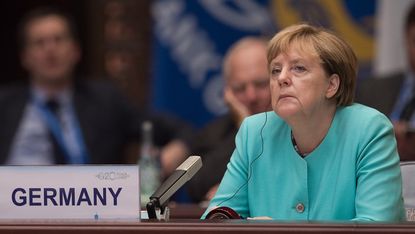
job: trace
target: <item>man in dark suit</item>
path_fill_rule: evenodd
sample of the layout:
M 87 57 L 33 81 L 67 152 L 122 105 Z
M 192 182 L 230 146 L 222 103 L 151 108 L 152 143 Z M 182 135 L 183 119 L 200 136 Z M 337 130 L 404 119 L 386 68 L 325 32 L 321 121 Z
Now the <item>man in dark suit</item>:
M 407 15 L 404 28 L 409 69 L 405 72 L 399 73 L 384 77 L 368 79 L 364 80 L 358 84 L 356 96 L 356 101 L 363 104 L 373 107 L 377 109 L 389 117 L 394 124 L 394 128 L 398 143 L 398 149 L 402 161 L 415 160 L 415 117 L 414 113 L 415 107 L 415 79 L 414 75 L 415 69 L 415 5 L 413 5 Z
M 138 138 L 140 118 L 115 89 L 110 84 L 94 82 L 83 82 L 74 85 L 71 100 L 77 123 L 82 134 L 81 139 L 87 154 L 82 156 L 84 161 L 77 161 L 73 163 L 123 163 L 122 152 L 128 139 Z M 31 87 L 23 86 L 4 87 L 0 92 L 0 103 L 3 113 L 0 118 L 0 163 L 15 164 L 57 164 L 70 163 L 71 161 L 57 142 L 49 131 L 49 127 L 42 118 L 41 113 L 32 103 Z M 61 116 L 63 111 L 59 111 Z M 29 116 L 39 116 L 33 118 Z M 138 116 L 135 120 L 133 116 Z
M 22 64 L 29 74 L 29 85 L 6 87 L 0 90 L 0 107 L 3 111 L 0 117 L 0 164 L 47 164 L 120 163 L 125 162 L 122 156 L 127 143 L 139 139 L 141 123 L 145 116 L 134 109 L 122 95 L 110 83 L 94 81 L 86 81 L 75 79 L 74 74 L 75 67 L 80 60 L 81 52 L 77 40 L 77 33 L 73 22 L 69 16 L 55 9 L 47 8 L 39 8 L 29 13 L 22 22 L 20 30 L 21 58 Z M 170 123 L 162 126 L 156 120 L 155 131 L 158 142 L 166 143 L 175 138 L 177 133 Z

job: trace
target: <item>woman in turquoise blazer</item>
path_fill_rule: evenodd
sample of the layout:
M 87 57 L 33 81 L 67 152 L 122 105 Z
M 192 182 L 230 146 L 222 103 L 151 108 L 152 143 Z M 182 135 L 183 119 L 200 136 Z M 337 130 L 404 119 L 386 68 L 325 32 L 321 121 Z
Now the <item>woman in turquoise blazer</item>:
M 395 138 L 392 125 L 386 117 L 374 109 L 358 104 L 353 104 L 357 70 L 357 59 L 349 45 L 331 32 L 305 24 L 290 26 L 276 34 L 269 44 L 268 57 L 273 112 L 262 113 L 246 118 L 236 136 L 236 147 L 219 188 L 204 216 L 215 207 L 228 206 L 244 217 L 268 216 L 273 219 L 284 220 L 326 220 L 396 221 L 404 219 L 401 176 Z

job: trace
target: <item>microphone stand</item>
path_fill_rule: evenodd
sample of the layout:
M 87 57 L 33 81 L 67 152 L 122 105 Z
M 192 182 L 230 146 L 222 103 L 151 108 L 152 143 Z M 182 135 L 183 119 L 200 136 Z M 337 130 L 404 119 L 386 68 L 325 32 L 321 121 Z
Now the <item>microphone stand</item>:
M 149 201 L 146 205 L 146 209 L 148 214 L 148 218 L 151 219 L 157 219 L 156 208 L 159 208 L 160 210 L 160 214 L 163 215 L 166 207 L 164 204 L 164 206 L 160 206 L 159 202 L 157 198 L 151 198 L 150 203 Z

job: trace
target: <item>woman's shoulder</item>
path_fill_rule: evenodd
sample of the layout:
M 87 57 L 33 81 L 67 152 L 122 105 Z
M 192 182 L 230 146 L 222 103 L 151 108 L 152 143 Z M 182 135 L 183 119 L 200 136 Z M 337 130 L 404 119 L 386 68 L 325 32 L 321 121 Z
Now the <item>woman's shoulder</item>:
M 368 124 L 375 125 L 378 123 L 384 125 L 384 124 L 391 125 L 390 120 L 384 114 L 379 111 L 375 109 L 358 103 L 357 103 L 352 104 L 352 105 L 344 107 L 340 107 L 337 113 L 338 117 L 338 118 L 342 119 L 347 120 L 348 123 L 357 126 L 365 125 Z
M 268 123 L 272 123 L 274 127 L 276 123 L 277 124 L 282 124 L 284 123 L 282 119 L 274 112 L 272 111 L 267 111 L 269 112 L 264 112 L 252 115 L 246 118 L 244 122 L 245 122 L 246 125 L 250 126 L 255 125 L 253 126 L 264 125 Z
M 354 114 L 370 116 L 384 116 L 386 119 L 387 117 L 379 111 L 371 107 L 358 103 L 353 103 L 352 105 L 341 107 L 345 113 L 350 114 Z
M 245 119 L 242 124 L 239 131 L 242 134 L 254 136 L 259 134 L 266 135 L 272 134 L 288 127 L 288 126 L 273 110 L 268 112 L 264 112 L 252 115 L 246 118 Z

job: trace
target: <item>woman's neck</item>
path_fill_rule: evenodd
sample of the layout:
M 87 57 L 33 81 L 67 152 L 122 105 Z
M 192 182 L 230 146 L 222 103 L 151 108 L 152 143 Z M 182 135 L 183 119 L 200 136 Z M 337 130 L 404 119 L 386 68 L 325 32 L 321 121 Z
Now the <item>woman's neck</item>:
M 330 127 L 336 111 L 336 106 L 334 106 L 329 108 L 328 112 L 326 111 L 320 113 L 311 117 L 302 119 L 298 119 L 293 123 L 291 124 L 293 137 L 297 145 L 300 154 L 307 155 L 313 151 L 318 147 L 325 137 Z

